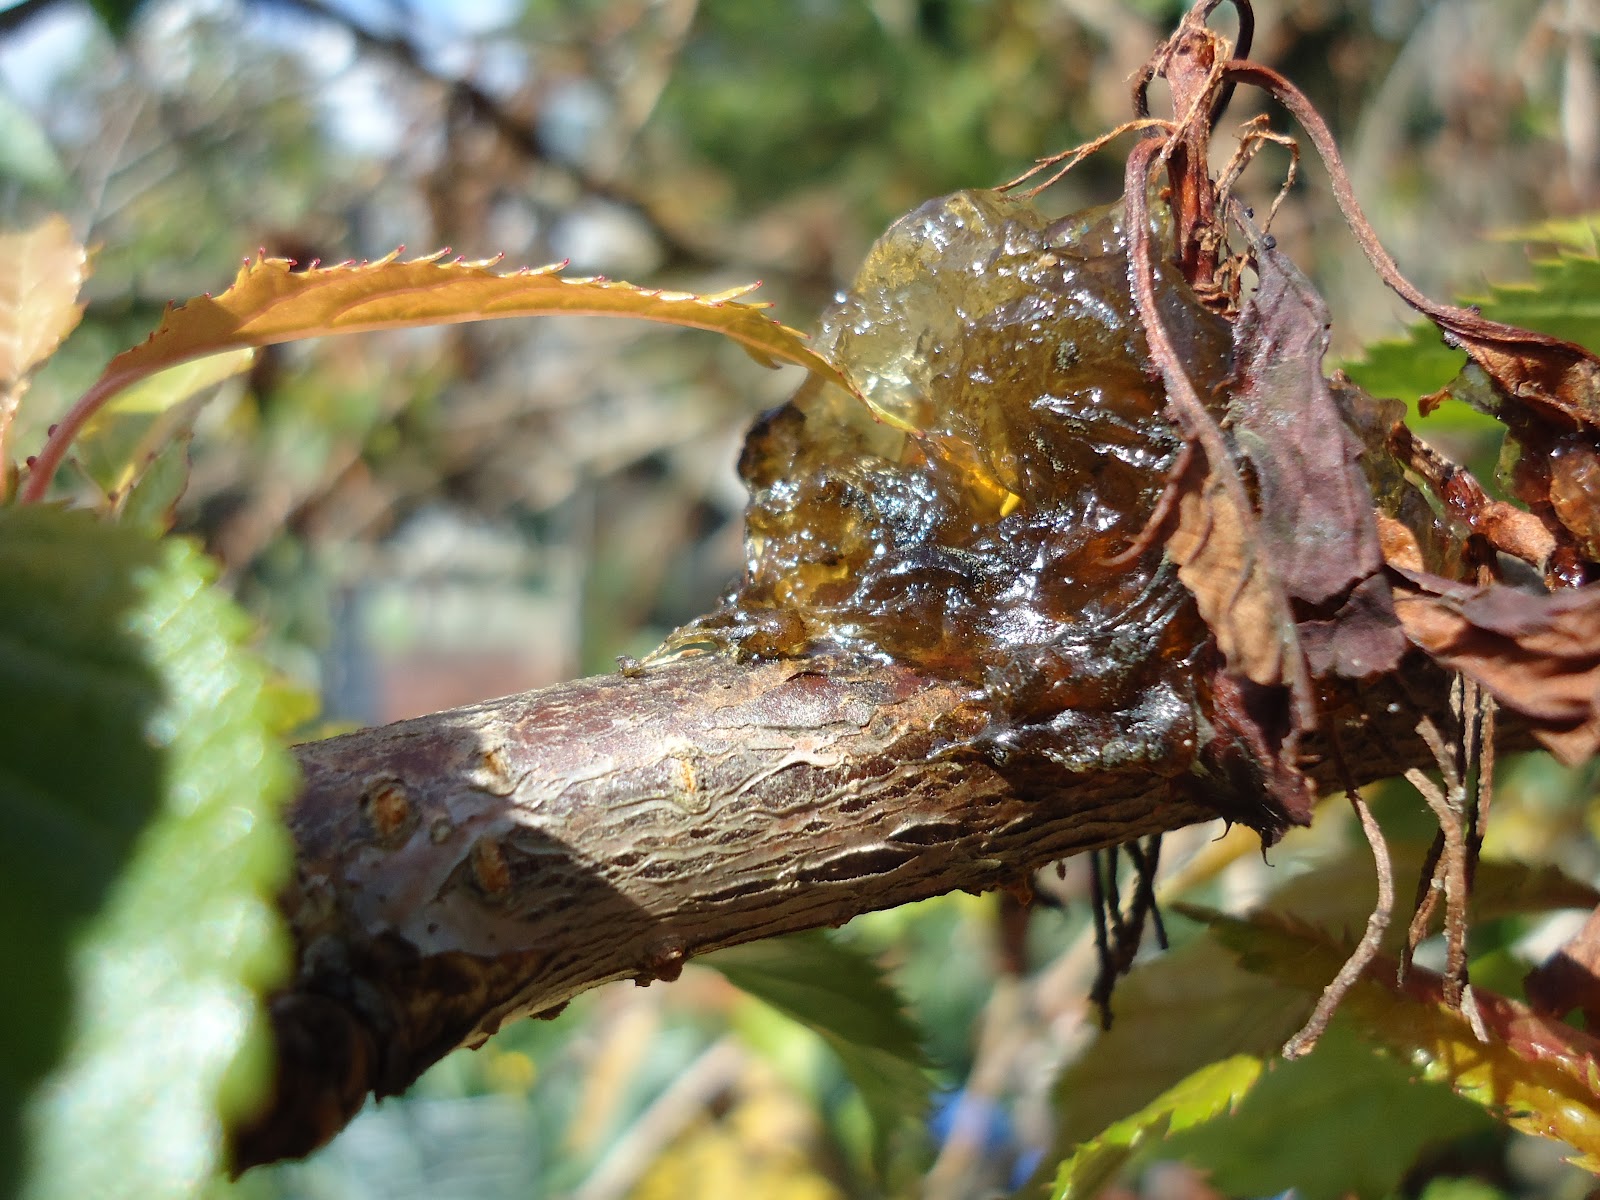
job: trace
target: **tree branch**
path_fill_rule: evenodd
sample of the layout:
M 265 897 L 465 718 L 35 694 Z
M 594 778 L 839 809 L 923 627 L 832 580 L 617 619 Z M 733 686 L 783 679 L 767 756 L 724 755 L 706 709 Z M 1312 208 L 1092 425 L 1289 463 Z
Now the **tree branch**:
M 998 766 L 960 746 L 985 723 L 962 687 L 889 666 L 810 661 L 740 664 L 709 655 L 631 675 L 588 679 L 300 747 L 305 786 L 289 818 L 297 845 L 297 878 L 283 900 L 297 940 L 297 976 L 271 1007 L 279 1045 L 278 1092 L 270 1110 L 235 1138 L 236 1168 L 308 1152 L 346 1124 L 370 1092 L 394 1095 L 455 1046 L 479 1044 L 509 1018 L 553 1014 L 574 995 L 607 981 L 673 979 L 690 956 L 762 937 L 839 924 L 858 914 L 951 891 L 992 889 L 1074 854 L 1242 811 L 1237 794 L 1174 748 L 1171 764 L 1072 774 L 1040 758 Z M 1325 698 L 1323 711 L 1362 781 L 1394 773 L 1423 759 L 1413 697 L 1446 696 L 1449 689 L 1422 666 L 1406 682 Z M 1323 788 L 1337 786 L 1330 763 L 1310 766 Z

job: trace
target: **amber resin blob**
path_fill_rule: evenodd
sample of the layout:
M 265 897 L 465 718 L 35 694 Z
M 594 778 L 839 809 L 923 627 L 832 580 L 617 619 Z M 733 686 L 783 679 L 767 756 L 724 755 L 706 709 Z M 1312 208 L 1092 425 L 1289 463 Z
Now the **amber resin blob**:
M 997 757 L 1025 747 L 1073 769 L 1112 768 L 1140 759 L 1173 765 L 1199 737 L 1194 656 L 1205 640 L 1185 591 L 1158 546 L 1132 555 L 1181 448 L 1130 297 L 1122 205 L 1052 220 L 1027 203 L 990 192 L 963 191 L 928 203 L 898 221 L 873 248 L 852 288 L 823 318 L 818 344 L 859 388 L 868 404 L 816 379 L 753 428 L 739 466 L 749 489 L 746 578 L 720 609 L 674 637 L 666 649 L 707 640 L 757 658 L 849 653 L 899 662 L 936 676 L 967 681 L 991 719 L 981 741 Z M 1157 285 L 1166 326 L 1203 396 L 1217 396 L 1228 375 L 1232 331 L 1171 272 L 1162 270 Z

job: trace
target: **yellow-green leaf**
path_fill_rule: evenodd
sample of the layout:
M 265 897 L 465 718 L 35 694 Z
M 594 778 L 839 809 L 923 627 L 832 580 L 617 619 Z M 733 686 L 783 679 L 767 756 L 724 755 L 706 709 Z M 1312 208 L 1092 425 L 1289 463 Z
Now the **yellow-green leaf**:
M 1059 1168 L 1051 1192 L 1052 1200 L 1067 1200 L 1094 1195 L 1103 1188 L 1136 1150 L 1151 1140 L 1210 1120 L 1233 1107 L 1254 1085 L 1262 1072 L 1263 1060 L 1256 1055 L 1238 1054 L 1200 1068 L 1166 1091 L 1138 1112 L 1113 1124 L 1091 1140 L 1082 1144 Z
M 41 499 L 67 448 L 87 420 L 114 394 L 158 371 L 207 355 L 322 336 L 514 317 L 552 314 L 621 316 L 719 332 L 741 343 L 756 359 L 770 366 L 789 361 L 853 391 L 839 370 L 807 346 L 805 336 L 765 316 L 765 305 L 743 302 L 754 284 L 711 295 L 646 288 L 601 278 L 566 278 L 558 265 L 500 273 L 496 261 L 446 261 L 438 254 L 403 262 L 393 255 L 375 262 L 296 270 L 290 260 L 262 257 L 244 264 L 231 287 L 217 296 L 201 296 L 169 307 L 159 328 L 144 343 L 117 356 L 63 420 L 40 453 L 21 495 L 26 502 Z
M 1459 1094 L 1481 1105 L 1514 1129 L 1567 1143 L 1577 1151 L 1573 1162 L 1600 1174 L 1600 1040 L 1559 1021 L 1543 1017 L 1507 997 L 1476 989 L 1475 1000 L 1489 1039 L 1480 1043 L 1465 1018 L 1442 1003 L 1442 980 L 1430 972 L 1413 968 L 1403 985 L 1396 984 L 1394 962 L 1380 957 L 1345 998 L 1340 1010 L 1369 1039 L 1402 1056 L 1426 1080 L 1447 1083 Z M 1319 991 L 1338 970 L 1349 951 L 1312 926 L 1264 912 L 1244 920 L 1183 906 L 1184 915 L 1209 921 L 1218 938 L 1235 952 L 1244 968 L 1311 991 Z
M 297 270 L 285 259 L 261 258 L 243 265 L 232 286 L 218 297 L 202 296 L 169 308 L 160 328 L 145 343 L 115 358 L 107 371 L 147 373 L 189 358 L 244 346 L 259 346 L 325 335 L 555 313 L 626 316 L 722 332 L 746 345 L 763 361 L 787 360 L 835 375 L 831 368 L 805 346 L 803 336 L 763 315 L 764 305 L 741 302 L 754 286 L 706 296 L 655 289 L 599 278 L 566 278 L 558 265 L 500 273 L 494 261 L 445 261 L 440 254 L 403 262 L 393 255 L 376 262 Z
M 66 218 L 55 214 L 29 230 L 0 235 L 0 389 L 8 389 L 51 354 L 81 318 L 83 308 L 76 301 L 87 269 L 87 251 L 75 240 Z

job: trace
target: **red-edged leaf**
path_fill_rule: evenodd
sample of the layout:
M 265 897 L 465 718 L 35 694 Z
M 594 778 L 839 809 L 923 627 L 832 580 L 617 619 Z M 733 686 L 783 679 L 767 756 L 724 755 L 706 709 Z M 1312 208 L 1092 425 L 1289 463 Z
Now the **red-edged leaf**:
M 438 254 L 408 261 L 392 256 L 375 262 L 298 270 L 286 259 L 258 258 L 244 265 L 229 290 L 169 307 L 159 329 L 144 343 L 117 356 L 60 425 L 41 453 L 22 493 L 23 500 L 40 500 L 67 447 L 84 422 L 113 394 L 156 371 L 206 355 L 327 335 L 550 314 L 624 316 L 719 332 L 739 342 L 763 364 L 796 363 L 852 391 L 840 372 L 807 346 L 803 335 L 765 316 L 762 306 L 741 301 L 754 285 L 707 296 L 645 288 L 599 278 L 565 278 L 556 266 L 500 272 L 495 261 L 446 261 Z
M 1443 979 L 1414 967 L 1403 984 L 1397 984 L 1395 962 L 1379 956 L 1341 1003 L 1341 1014 L 1354 1020 L 1364 1036 L 1404 1056 L 1427 1080 L 1447 1083 L 1459 1094 L 1482 1105 L 1513 1128 L 1569 1143 L 1579 1153 L 1574 1161 L 1589 1170 L 1600 1171 L 1600 1039 L 1545 1017 L 1506 997 L 1476 989 L 1473 997 L 1489 1041 L 1479 1041 L 1466 1017 L 1443 1004 Z M 1233 950 L 1245 969 L 1318 992 L 1346 958 L 1348 950 L 1317 929 L 1275 914 L 1259 913 L 1244 921 L 1207 910 L 1178 906 L 1187 916 L 1208 922 L 1219 939 Z

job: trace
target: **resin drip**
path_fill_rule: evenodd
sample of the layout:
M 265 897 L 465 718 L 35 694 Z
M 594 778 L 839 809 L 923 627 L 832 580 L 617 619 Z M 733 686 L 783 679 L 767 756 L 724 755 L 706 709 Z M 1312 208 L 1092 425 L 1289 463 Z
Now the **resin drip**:
M 1182 443 L 1163 414 L 1166 398 L 1130 300 L 1122 206 L 1050 220 L 1025 203 L 986 192 L 962 192 L 924 205 L 895 224 L 873 248 L 849 294 L 824 316 L 818 344 L 860 388 L 868 404 L 815 380 L 752 429 L 739 466 L 749 489 L 746 578 L 720 609 L 674 636 L 664 651 L 706 640 L 763 659 L 844 652 L 900 662 L 937 676 L 970 682 L 990 721 L 980 743 L 999 760 L 1022 750 L 1076 770 L 1111 769 L 1142 760 L 1182 772 L 1205 728 L 1196 660 L 1208 640 L 1186 592 L 1157 546 L 1129 563 L 1107 563 L 1135 543 L 1155 508 Z M 1164 267 L 1157 286 L 1165 324 L 1201 396 L 1218 396 L 1230 372 L 1231 330 Z

